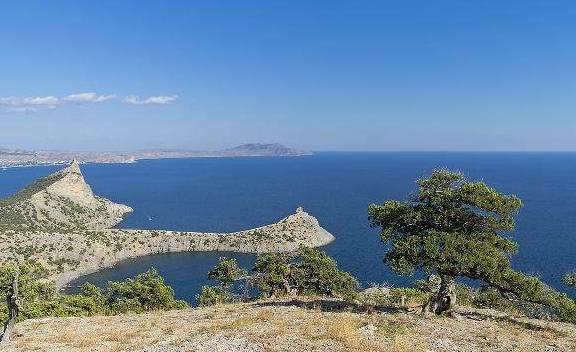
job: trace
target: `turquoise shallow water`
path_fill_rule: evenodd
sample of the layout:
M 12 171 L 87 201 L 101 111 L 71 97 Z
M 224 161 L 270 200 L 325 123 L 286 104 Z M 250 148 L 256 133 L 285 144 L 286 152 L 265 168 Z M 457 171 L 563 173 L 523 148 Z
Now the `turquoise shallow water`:
M 415 187 L 414 181 L 438 167 L 447 167 L 460 170 L 475 179 L 481 179 L 502 191 L 520 196 L 524 203 L 513 238 L 519 243 L 519 253 L 512 258 L 516 268 L 541 276 L 550 285 L 573 294 L 559 281 L 563 272 L 576 269 L 576 153 L 318 153 L 311 157 L 182 159 L 143 161 L 133 164 L 85 165 L 83 169 L 86 179 L 98 194 L 133 207 L 136 211 L 122 223 L 121 227 L 225 232 L 254 227 L 277 221 L 301 206 L 318 218 L 321 224 L 336 237 L 336 241 L 324 248 L 346 269 L 359 278 L 362 283 L 383 282 L 398 285 L 408 284 L 414 279 L 393 275 L 381 261 L 384 249 L 377 236 L 377 230 L 369 227 L 365 210 L 370 203 L 393 199 L 404 199 Z M 179 296 L 192 302 L 209 269 L 222 253 L 180 253 L 139 258 L 85 277 L 74 284 L 87 280 L 101 283 L 130 276 L 154 266 L 163 274 Z M 58 167 L 34 167 L 0 171 L 0 196 L 7 196 L 34 179 L 54 171 Z M 253 260 L 252 255 L 235 255 L 248 266 Z

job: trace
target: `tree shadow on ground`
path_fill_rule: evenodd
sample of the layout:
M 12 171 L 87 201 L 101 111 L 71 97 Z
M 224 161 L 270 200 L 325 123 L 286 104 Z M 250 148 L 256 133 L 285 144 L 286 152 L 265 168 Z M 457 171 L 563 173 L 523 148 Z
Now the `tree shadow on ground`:
M 516 325 L 523 328 L 534 331 L 546 331 L 558 334 L 564 334 L 560 330 L 550 325 L 553 321 L 544 320 L 542 321 L 533 321 L 529 318 L 519 317 L 515 317 L 505 313 L 484 309 L 474 309 L 469 308 L 465 309 L 457 310 L 458 315 L 464 318 L 479 321 L 490 320 L 512 324 Z
M 289 306 L 315 310 L 319 310 L 325 312 L 342 312 L 365 313 L 371 312 L 378 313 L 405 313 L 409 311 L 407 308 L 394 307 L 390 306 L 381 306 L 365 305 L 352 302 L 348 302 L 339 300 L 318 298 L 316 299 L 305 299 L 293 298 L 293 299 L 277 301 L 264 301 L 254 303 L 255 306 L 260 307 L 271 307 L 278 306 L 289 307 Z
M 406 307 L 384 306 L 367 305 L 326 298 L 307 299 L 297 298 L 291 298 L 293 299 L 281 300 L 261 301 L 252 303 L 257 307 L 295 307 L 314 310 L 318 310 L 326 312 L 376 313 L 399 313 L 418 314 L 422 310 L 418 307 Z M 528 318 L 515 317 L 505 313 L 484 309 L 462 307 L 456 311 L 459 318 L 481 321 L 490 320 L 512 324 L 528 330 L 537 331 L 545 331 L 560 335 L 564 335 L 564 332 L 553 326 L 547 323 L 554 323 L 551 321 L 533 321 Z

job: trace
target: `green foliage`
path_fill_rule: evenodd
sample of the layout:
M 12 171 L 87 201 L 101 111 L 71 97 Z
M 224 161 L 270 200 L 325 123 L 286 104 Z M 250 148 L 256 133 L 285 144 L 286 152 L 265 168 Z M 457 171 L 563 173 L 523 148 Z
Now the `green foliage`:
M 258 256 L 252 270 L 254 274 L 252 282 L 258 289 L 263 297 L 276 297 L 288 295 L 292 268 L 290 261 L 291 258 L 288 255 L 280 253 L 270 253 L 268 254 L 263 254 Z
M 439 276 L 434 274 L 430 275 L 429 275 L 427 279 L 418 280 L 414 283 L 413 287 L 418 289 L 424 292 L 433 293 L 437 292 L 440 286 L 441 280 Z
M 213 286 L 203 286 L 200 294 L 196 295 L 196 300 L 200 306 L 207 306 L 219 304 L 233 302 L 234 298 L 228 289 L 223 287 Z
M 472 293 L 472 297 L 470 305 L 479 308 L 491 308 L 510 313 L 516 313 L 514 314 L 522 313 L 522 305 L 508 299 L 504 296 L 496 289 L 489 286 L 485 286 L 477 290 L 470 290 Z
M 19 271 L 19 293 L 22 306 L 20 313 L 19 319 L 35 318 L 47 316 L 84 316 L 105 313 L 106 309 L 102 302 L 95 301 L 90 297 L 85 297 L 81 295 L 65 295 L 58 293 L 53 282 L 47 279 L 48 274 L 46 270 L 40 263 L 33 261 L 28 261 L 20 263 L 8 263 L 0 268 L 0 295 L 5 296 L 9 288 L 16 271 Z M 7 313 L 7 309 L 4 304 L 0 312 L 0 317 L 5 320 Z
M 232 283 L 236 281 L 244 281 L 244 288 L 248 288 L 252 285 L 257 288 L 262 297 L 279 297 L 291 294 L 331 296 L 352 299 L 356 297 L 359 285 L 356 279 L 349 274 L 339 269 L 336 262 L 324 253 L 314 249 L 301 247 L 295 255 L 291 256 L 280 253 L 269 253 L 259 255 L 252 269 L 252 275 L 248 276 L 244 269 L 239 268 L 234 259 L 221 258 L 216 267 L 209 272 L 208 278 L 220 281 L 220 286 L 204 286 L 201 293 L 197 296 L 197 300 L 200 305 L 207 305 L 232 302 L 237 300 L 240 295 L 232 293 Z M 249 291 L 248 289 L 243 297 L 247 297 Z
M 66 175 L 63 173 L 55 173 L 36 180 L 17 193 L 10 197 L 6 199 L 0 201 L 0 206 L 12 204 L 25 200 L 27 200 L 32 196 L 37 193 L 44 190 L 50 186 L 64 177 Z
M 355 298 L 359 285 L 356 279 L 351 275 L 339 269 L 336 261 L 321 251 L 305 247 L 301 247 L 295 256 L 291 257 L 284 254 L 265 254 L 258 257 L 252 270 L 254 274 L 253 281 L 263 297 L 283 296 L 293 292 L 300 295 L 317 295 L 339 297 L 350 299 Z
M 237 265 L 236 259 L 232 258 L 220 257 L 218 262 L 214 268 L 209 271 L 208 278 L 219 282 L 219 286 L 203 286 L 201 293 L 196 296 L 197 301 L 200 306 L 204 306 L 225 303 L 229 303 L 235 301 L 238 297 L 231 292 L 231 287 L 233 283 L 241 279 L 246 279 L 247 271 Z
M 403 274 L 410 274 L 419 269 L 437 274 L 442 278 L 451 278 L 460 276 L 483 281 L 502 295 L 534 304 L 540 304 L 550 307 L 555 315 L 562 319 L 573 321 L 576 317 L 576 308 L 574 301 L 543 284 L 538 278 L 522 274 L 511 269 L 510 256 L 517 251 L 517 244 L 503 236 L 514 229 L 514 217 L 522 206 L 521 200 L 512 195 L 504 195 L 482 182 L 473 182 L 466 180 L 462 174 L 446 170 L 437 170 L 428 178 L 418 180 L 418 192 L 407 201 L 387 201 L 380 205 L 372 204 L 369 208 L 369 218 L 373 227 L 380 227 L 381 240 L 390 245 L 384 259 L 394 271 Z
M 521 201 L 514 196 L 503 195 L 482 182 L 472 182 L 465 180 L 461 174 L 445 170 L 435 170 L 431 177 L 418 180 L 419 192 L 407 202 L 387 201 L 380 205 L 372 204 L 369 208 L 369 218 L 373 226 L 382 228 L 380 235 L 383 242 L 391 244 L 384 260 L 397 272 L 403 274 L 411 274 L 416 268 L 441 274 L 481 279 L 493 272 L 509 268 L 509 256 L 516 251 L 516 244 L 507 238 L 502 237 L 502 232 L 511 231 L 514 227 L 514 216 L 521 207 Z
M 19 272 L 19 294 L 22 305 L 20 312 L 20 319 L 35 317 L 44 315 L 54 303 L 56 292 L 54 285 L 46 279 L 47 275 L 47 271 L 40 263 L 33 261 L 28 261 L 21 263 L 11 262 L 0 267 L 0 297 L 6 297 L 16 272 Z M 0 315 L 3 321 L 7 315 L 7 307 L 3 305 Z
M 248 273 L 243 269 L 238 267 L 236 259 L 232 258 L 220 257 L 217 265 L 213 269 L 209 271 L 208 276 L 209 279 L 216 280 L 219 282 L 222 287 L 227 287 Z
M 202 292 L 196 296 L 196 300 L 200 306 L 208 306 L 216 304 L 227 303 L 235 301 L 237 297 L 231 292 L 232 284 L 237 281 L 246 277 L 247 271 L 239 267 L 234 258 L 219 257 L 218 264 L 208 272 L 208 279 L 218 281 L 219 286 L 202 286 Z
M 134 278 L 119 282 L 109 282 L 104 294 L 111 309 L 114 313 L 137 312 L 141 312 L 155 310 L 161 310 L 180 309 L 186 307 L 187 303 L 175 299 L 173 289 L 165 284 L 163 279 L 155 269 L 151 269 L 148 271 L 138 275 Z
M 19 294 L 22 306 L 19 318 L 20 320 L 50 316 L 89 316 L 99 314 L 107 315 L 129 312 L 141 312 L 153 310 L 179 309 L 187 306 L 185 302 L 175 300 L 173 290 L 165 284 L 161 276 L 154 269 L 122 282 L 110 282 L 104 291 L 90 283 L 83 284 L 80 294 L 71 295 L 59 293 L 53 282 L 49 280 L 47 271 L 40 263 L 33 261 L 26 261 L 21 263 L 9 263 L 0 267 L 0 295 L 5 297 L 17 270 L 19 274 Z M 7 316 L 7 307 L 2 305 L 0 311 L 0 319 L 4 320 Z
M 536 305 L 541 305 L 549 308 L 551 315 L 563 321 L 576 322 L 576 302 L 565 294 L 556 291 L 541 281 L 536 277 L 523 274 L 510 269 L 494 275 L 486 281 L 491 286 L 507 297 Z
M 567 285 L 571 286 L 576 287 L 576 273 L 567 273 L 563 278 L 563 282 Z
M 296 258 L 291 275 L 293 281 L 298 293 L 306 295 L 319 295 L 337 297 L 342 297 L 350 299 L 354 298 L 357 292 L 359 285 L 356 279 L 350 274 L 339 269 L 336 261 L 323 252 L 315 249 L 305 247 L 301 247 Z
M 41 227 L 36 216 L 35 212 L 31 211 L 31 205 L 30 200 L 31 196 L 45 189 L 62 178 L 64 174 L 56 173 L 46 177 L 38 179 L 17 193 L 8 198 L 0 200 L 0 230 L 35 230 Z

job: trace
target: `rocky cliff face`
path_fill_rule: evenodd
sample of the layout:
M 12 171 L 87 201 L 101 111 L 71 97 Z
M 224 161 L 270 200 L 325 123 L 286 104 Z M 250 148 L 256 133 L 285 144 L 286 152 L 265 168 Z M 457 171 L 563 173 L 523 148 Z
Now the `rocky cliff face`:
M 0 201 L 0 229 L 25 230 L 103 229 L 112 227 L 120 222 L 124 215 L 133 210 L 128 206 L 114 203 L 104 198 L 94 195 L 90 187 L 85 181 L 78 164 L 75 160 L 68 167 L 35 182 L 10 198 Z

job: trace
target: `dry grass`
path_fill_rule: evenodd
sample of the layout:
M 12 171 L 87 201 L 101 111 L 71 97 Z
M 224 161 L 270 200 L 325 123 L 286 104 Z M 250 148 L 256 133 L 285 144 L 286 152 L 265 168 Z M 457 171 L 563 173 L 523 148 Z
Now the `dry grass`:
M 573 325 L 524 320 L 516 322 L 496 319 L 475 319 L 464 317 L 460 319 L 440 318 L 424 319 L 418 316 L 404 313 L 371 313 L 331 312 L 288 305 L 261 305 L 256 304 L 237 304 L 187 310 L 111 317 L 63 318 L 32 320 L 18 324 L 13 342 L 7 347 L 7 351 L 109 351 L 113 352 L 142 350 L 153 351 L 179 351 L 178 346 L 187 346 L 183 351 L 212 351 L 209 346 L 217 341 L 219 346 L 225 346 L 227 341 L 238 340 L 253 347 L 254 351 L 377 351 L 414 352 L 431 350 L 436 351 L 544 351 L 556 352 L 576 350 L 576 329 Z M 225 347 L 222 351 L 246 350 Z M 170 349 L 165 346 L 176 346 Z

